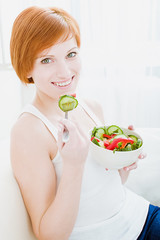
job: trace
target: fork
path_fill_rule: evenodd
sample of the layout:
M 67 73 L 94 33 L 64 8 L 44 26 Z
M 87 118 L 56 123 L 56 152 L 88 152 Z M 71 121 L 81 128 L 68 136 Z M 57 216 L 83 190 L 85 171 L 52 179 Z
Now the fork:
M 69 132 L 67 128 L 65 127 L 63 134 L 63 135 L 62 139 L 64 143 L 68 142 L 69 138 Z M 66 111 L 65 114 L 65 119 L 68 119 L 68 111 Z

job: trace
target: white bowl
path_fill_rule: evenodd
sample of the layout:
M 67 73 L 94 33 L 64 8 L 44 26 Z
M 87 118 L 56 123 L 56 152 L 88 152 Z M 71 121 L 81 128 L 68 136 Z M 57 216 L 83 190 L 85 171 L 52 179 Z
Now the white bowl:
M 144 143 L 140 135 L 133 131 L 125 128 L 121 128 L 126 135 L 134 135 L 140 139 L 142 140 L 142 146 L 139 148 L 135 150 L 129 151 L 115 151 L 115 153 L 114 154 L 112 150 L 105 149 L 101 147 L 98 146 L 91 141 L 90 142 L 90 151 L 92 156 L 95 161 L 104 167 L 108 169 L 120 169 L 124 167 L 128 166 L 132 164 L 138 160 L 138 156 L 142 153 Z M 89 132 L 90 137 L 91 137 L 93 128 Z M 97 128 L 101 127 L 105 127 L 103 126 L 96 126 Z

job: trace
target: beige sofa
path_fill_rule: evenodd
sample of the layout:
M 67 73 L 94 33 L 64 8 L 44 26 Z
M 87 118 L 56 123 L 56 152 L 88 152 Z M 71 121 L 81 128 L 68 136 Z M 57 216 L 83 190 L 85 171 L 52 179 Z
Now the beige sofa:
M 24 206 L 22 198 L 19 189 L 15 180 L 12 173 L 9 156 L 9 138 L 6 139 L 0 142 L 0 214 L 0 238 L 4 240 L 34 240 L 36 239 L 32 233 L 30 221 Z M 159 189 L 160 183 L 160 157 L 159 153 L 160 139 L 160 129 L 138 129 L 139 133 L 143 136 L 144 140 L 144 149 L 147 154 L 147 158 L 143 160 L 139 161 L 139 165 L 137 169 L 131 172 L 126 186 L 139 194 L 143 196 L 153 203 L 160 206 L 160 193 Z
M 32 232 L 30 221 L 25 208 L 24 205 L 22 197 L 17 184 L 13 176 L 10 162 L 9 145 L 9 138 L 5 140 L 0 142 L 0 214 L 0 239 L 5 240 L 36 240 Z

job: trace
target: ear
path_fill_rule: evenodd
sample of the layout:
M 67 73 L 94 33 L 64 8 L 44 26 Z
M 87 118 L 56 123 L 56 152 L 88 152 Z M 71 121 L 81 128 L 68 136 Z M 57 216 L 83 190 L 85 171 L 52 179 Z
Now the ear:
M 32 70 L 28 70 L 27 72 L 26 70 L 26 76 L 28 79 L 32 78 Z
M 28 74 L 27 75 L 28 80 L 29 78 L 33 78 L 32 77 L 30 73 Z

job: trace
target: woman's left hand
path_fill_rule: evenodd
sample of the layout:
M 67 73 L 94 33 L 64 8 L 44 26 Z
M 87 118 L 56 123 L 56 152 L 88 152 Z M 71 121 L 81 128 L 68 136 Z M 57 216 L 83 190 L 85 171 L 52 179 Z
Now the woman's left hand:
M 134 163 L 128 166 L 123 168 L 123 170 L 128 171 L 136 169 L 138 165 L 138 161 L 145 158 L 146 156 L 146 154 L 142 153 L 138 156 L 138 160 Z

